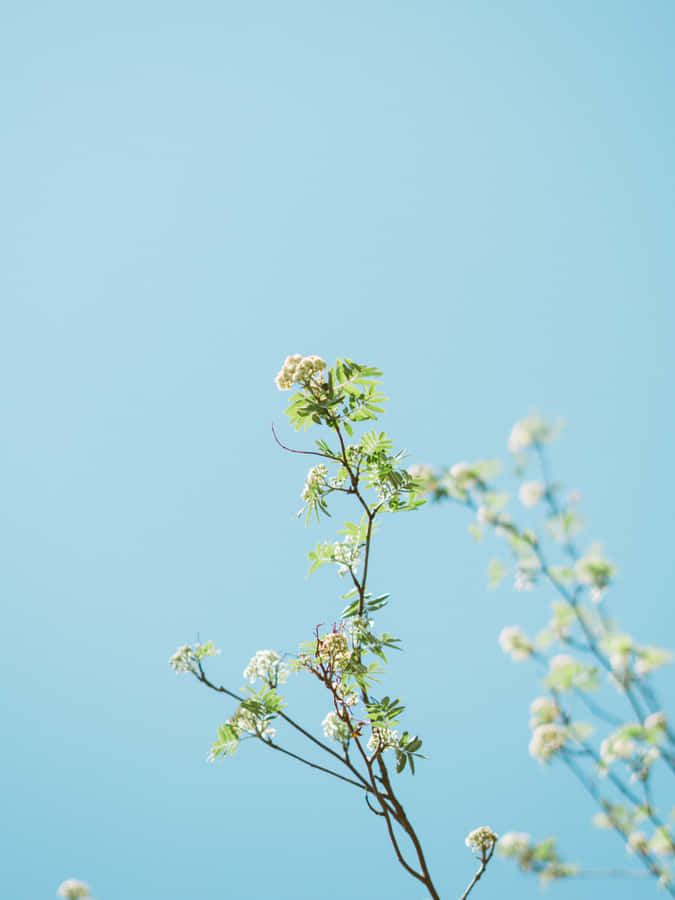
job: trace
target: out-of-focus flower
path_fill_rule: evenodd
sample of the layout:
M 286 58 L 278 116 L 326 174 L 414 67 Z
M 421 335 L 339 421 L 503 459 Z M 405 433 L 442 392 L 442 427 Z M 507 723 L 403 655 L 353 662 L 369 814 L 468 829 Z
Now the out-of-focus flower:
M 62 883 L 57 890 L 57 896 L 69 900 L 78 900 L 78 898 L 90 898 L 89 890 L 89 886 L 85 883 L 77 879 L 71 878 Z
M 565 744 L 568 736 L 567 730 L 564 727 L 554 723 L 538 725 L 534 730 L 529 746 L 529 752 L 532 757 L 544 762 L 548 762 Z
M 533 646 L 523 631 L 517 626 L 508 626 L 503 628 L 499 636 L 499 642 L 500 646 L 504 652 L 510 654 L 513 660 L 517 662 L 527 659 L 533 653 Z
M 531 508 L 535 506 L 545 494 L 545 487 L 541 482 L 535 481 L 530 481 L 522 484 L 519 489 L 519 499 L 523 506 Z

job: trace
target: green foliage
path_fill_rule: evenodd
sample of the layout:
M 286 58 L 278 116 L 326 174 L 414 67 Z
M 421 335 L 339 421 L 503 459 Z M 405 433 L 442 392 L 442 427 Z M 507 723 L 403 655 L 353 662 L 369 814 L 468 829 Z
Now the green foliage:
M 376 418 L 378 414 L 384 412 L 382 404 L 388 399 L 379 392 L 381 372 L 374 368 L 360 365 L 348 359 L 341 359 L 328 371 L 326 379 L 304 387 L 291 397 L 286 413 L 296 431 L 302 428 L 306 430 L 311 424 L 343 425 L 348 434 L 354 434 L 351 424 Z
M 422 740 L 416 736 L 410 736 L 408 732 L 404 732 L 400 739 L 399 745 L 395 748 L 396 760 L 396 771 L 398 774 L 402 773 L 408 763 L 412 775 L 415 775 L 415 765 L 414 758 L 427 758 L 418 752 L 422 745 Z
M 405 708 L 401 703 L 400 699 L 392 700 L 389 696 L 385 696 L 382 700 L 378 701 L 374 698 L 366 706 L 371 725 L 374 727 L 392 729 L 398 722 L 398 716 L 402 713 Z

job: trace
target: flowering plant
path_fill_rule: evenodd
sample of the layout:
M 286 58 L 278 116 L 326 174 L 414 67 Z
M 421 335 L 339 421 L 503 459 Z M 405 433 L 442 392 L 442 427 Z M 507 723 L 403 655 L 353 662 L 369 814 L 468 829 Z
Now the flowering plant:
M 376 529 L 383 515 L 417 510 L 424 502 L 421 482 L 403 466 L 403 452 L 396 452 L 387 434 L 368 429 L 357 436 L 354 432 L 381 415 L 386 398 L 380 393 L 380 371 L 342 358 L 330 370 L 320 357 L 292 355 L 287 358 L 275 380 L 280 391 L 295 389 L 286 412 L 296 431 L 319 425 L 327 437 L 315 441 L 315 449 L 290 451 L 318 457 L 320 461 L 309 470 L 301 494 L 306 521 L 328 515 L 331 495 L 344 494 L 358 510 L 357 521 L 346 521 L 337 539 L 320 541 L 309 554 L 310 574 L 323 566 L 333 566 L 348 585 L 341 597 L 343 608 L 329 627 L 315 626 L 312 638 L 301 644 L 296 655 L 282 657 L 273 650 L 258 650 L 242 673 L 249 684 L 240 694 L 215 682 L 206 672 L 205 661 L 218 652 L 212 642 L 181 646 L 169 660 L 176 672 L 189 672 L 203 685 L 236 701 L 236 711 L 219 727 L 208 758 L 213 761 L 234 755 L 240 744 L 250 739 L 352 786 L 362 794 L 369 810 L 383 822 L 398 862 L 409 875 L 424 885 L 430 898 L 439 900 L 416 829 L 396 792 L 395 777 L 407 770 L 414 774 L 417 761 L 421 759 L 422 738 L 400 724 L 405 708 L 401 699 L 373 692 L 385 673 L 389 653 L 400 649 L 400 639 L 376 628 L 377 615 L 389 602 L 388 593 L 375 594 L 369 587 L 368 574 Z M 324 690 L 329 708 L 321 724 L 323 738 L 288 712 L 280 687 L 292 674 L 310 676 Z M 461 897 L 466 898 L 485 870 L 493 854 L 497 835 L 485 826 L 469 834 L 466 844 L 476 853 L 479 868 Z M 321 757 L 321 763 L 288 749 L 282 733 L 290 730 L 301 736 Z
M 565 493 L 549 472 L 548 447 L 561 430 L 534 413 L 515 424 L 507 441 L 520 485 L 516 494 L 530 521 L 523 527 L 508 510 L 509 496 L 492 483 L 501 466 L 493 461 L 461 462 L 443 471 L 419 464 L 410 469 L 435 502 L 455 502 L 476 515 L 469 529 L 478 541 L 490 530 L 505 544 L 506 552 L 488 564 L 488 585 L 493 589 L 511 574 L 516 591 L 531 591 L 539 586 L 552 589 L 551 618 L 538 634 L 530 637 L 517 625 L 506 626 L 499 636 L 499 645 L 515 662 L 532 661 L 539 667 L 545 694 L 534 699 L 530 707 L 531 738 L 528 753 L 543 764 L 558 763 L 564 765 L 596 802 L 599 809 L 593 824 L 614 831 L 644 870 L 589 870 L 560 860 L 552 837 L 536 843 L 527 833 L 511 832 L 501 838 L 497 851 L 516 862 L 523 871 L 538 874 L 543 882 L 589 873 L 654 878 L 671 896 L 675 896 L 675 840 L 654 792 L 654 771 L 675 775 L 675 735 L 658 699 L 650 675 L 673 657 L 661 647 L 642 644 L 620 629 L 609 613 L 608 596 L 617 568 L 604 556 L 600 543 L 593 543 L 582 553 L 577 542 L 582 528 L 578 491 Z M 538 469 L 535 480 L 528 474 L 534 464 Z

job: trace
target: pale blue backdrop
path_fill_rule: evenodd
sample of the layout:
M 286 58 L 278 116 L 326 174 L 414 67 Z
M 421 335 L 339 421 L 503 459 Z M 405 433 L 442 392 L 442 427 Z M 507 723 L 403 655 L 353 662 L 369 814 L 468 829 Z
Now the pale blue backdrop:
M 2 149 L 1 295 L 2 571 L 2 895 L 17 900 L 52 898 L 61 879 L 75 876 L 91 882 L 97 900 L 301 900 L 387 897 L 422 900 L 424 892 L 397 867 L 383 831 L 356 793 L 250 744 L 224 766 L 208 766 L 205 752 L 231 706 L 168 670 L 167 659 L 179 643 L 212 637 L 224 651 L 212 670 L 235 688 L 250 654 L 262 647 L 290 650 L 339 606 L 337 578 L 305 579 L 307 548 L 329 529 L 307 532 L 295 518 L 306 463 L 279 450 L 270 436 L 273 417 L 288 437 L 273 377 L 287 353 L 345 355 L 383 367 L 391 403 L 385 426 L 414 459 L 436 463 L 503 454 L 510 424 L 533 407 L 567 417 L 567 434 L 554 456 L 558 474 L 583 492 L 589 537 L 602 537 L 621 574 L 612 602 L 619 619 L 641 639 L 675 645 L 672 582 L 673 453 L 672 386 L 674 186 L 673 53 L 675 9 L 669 1 L 369 2 L 57 2 L 5 2 L 1 17 Z M 394 595 L 385 622 L 408 647 L 392 676 L 432 757 L 403 788 L 444 898 L 457 897 L 474 869 L 463 836 L 476 825 L 559 834 L 567 856 L 595 865 L 630 864 L 616 839 L 589 828 L 592 809 L 564 772 L 539 766 L 527 756 L 527 703 L 537 693 L 533 671 L 503 659 L 495 641 L 502 625 L 543 620 L 548 595 L 486 592 L 487 549 L 471 544 L 461 510 L 430 508 L 386 523 L 372 569 L 374 587 Z M 536 884 L 496 861 L 476 898 L 536 897 Z M 652 897 L 651 885 L 586 883 L 551 888 L 554 897 Z M 673 708 L 673 675 L 658 680 Z

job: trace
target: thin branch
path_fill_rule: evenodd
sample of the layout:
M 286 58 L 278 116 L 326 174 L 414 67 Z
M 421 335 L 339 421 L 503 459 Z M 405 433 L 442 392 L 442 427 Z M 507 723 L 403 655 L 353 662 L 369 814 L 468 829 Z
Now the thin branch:
M 346 766 L 359 780 L 361 787 L 366 790 L 372 790 L 368 782 L 354 766 L 333 750 L 315 737 L 291 718 L 281 711 L 277 715 L 313 743 L 338 760 L 341 764 Z M 201 665 L 198 661 L 199 674 L 194 673 L 195 677 L 211 689 L 217 692 L 226 694 L 241 703 L 245 700 L 225 687 L 216 685 L 207 678 Z
M 466 900 L 472 890 L 484 873 L 494 853 L 495 844 L 493 844 L 491 849 L 486 852 L 484 851 L 479 868 L 464 892 L 458 900 Z
M 568 755 L 562 750 L 561 755 L 565 763 L 577 777 L 585 788 L 602 808 L 606 808 L 606 803 L 591 780 L 586 775 Z M 646 850 L 638 854 L 643 863 L 652 876 L 659 876 L 661 873 L 657 863 L 651 855 Z M 626 836 L 624 832 L 610 817 L 610 821 L 614 830 L 621 835 L 622 840 L 626 843 Z M 675 897 L 675 888 L 667 882 L 663 885 L 670 895 Z
M 274 743 L 269 739 L 263 739 L 263 743 L 267 746 L 299 761 L 310 767 L 326 773 L 355 786 L 361 790 L 364 789 L 363 785 L 342 775 L 320 765 L 313 763 L 302 757 Z
M 298 450 L 288 447 L 281 442 L 276 434 L 273 421 L 271 425 L 273 435 L 276 442 L 280 447 L 288 452 L 296 454 L 317 456 L 323 459 L 332 459 L 335 457 L 331 457 L 326 454 L 315 451 Z

